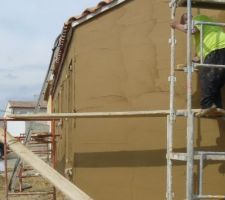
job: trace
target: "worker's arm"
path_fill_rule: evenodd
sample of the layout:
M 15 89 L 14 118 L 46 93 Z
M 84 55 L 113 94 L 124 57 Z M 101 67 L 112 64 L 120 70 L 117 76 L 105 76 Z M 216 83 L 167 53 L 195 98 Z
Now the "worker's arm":
M 178 21 L 174 20 L 170 23 L 171 28 L 176 29 L 185 33 L 187 33 L 187 26 L 183 24 L 180 24 Z M 198 30 L 195 26 L 192 30 L 192 34 L 194 34 L 198 32 Z
M 200 62 L 200 58 L 196 55 L 192 58 L 192 62 L 197 63 L 199 63 Z
M 187 33 L 186 25 L 181 24 L 175 20 L 173 20 L 170 24 L 171 28 L 176 29 L 185 33 Z

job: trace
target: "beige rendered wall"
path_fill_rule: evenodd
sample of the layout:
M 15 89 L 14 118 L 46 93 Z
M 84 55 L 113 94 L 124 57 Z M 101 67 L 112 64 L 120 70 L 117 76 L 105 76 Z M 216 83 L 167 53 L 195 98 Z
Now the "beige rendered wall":
M 80 112 L 169 109 L 169 84 L 168 80 L 170 61 L 170 48 L 168 42 L 170 34 L 169 24 L 170 13 L 167 2 L 163 0 L 133 0 L 76 28 L 74 32 L 67 56 L 64 65 L 64 69 L 54 96 L 54 112 Z M 68 178 L 96 200 L 160 200 L 165 199 L 166 187 L 166 118 L 154 118 L 140 117 L 136 118 L 87 119 L 65 120 L 57 125 L 57 133 L 61 135 L 57 144 L 57 168 L 63 174 L 65 169 L 72 167 L 73 176 Z M 225 128 L 222 121 L 203 119 L 197 119 L 195 123 L 195 145 L 199 149 L 224 151 Z M 224 163 L 215 162 L 204 165 L 204 186 L 203 191 L 208 194 L 225 194 Z M 185 199 L 185 175 L 186 171 L 184 162 L 174 162 L 174 184 L 175 200 Z M 186 125 L 185 119 L 178 118 L 176 122 L 174 143 L 176 151 L 185 151 Z M 184 72 L 177 72 L 176 108 L 185 108 L 186 83 Z M 186 47 L 185 42 L 185 35 L 178 33 L 177 63 L 184 63 Z M 195 108 L 199 107 L 199 88 L 196 73 L 194 79 L 194 89 L 193 96 Z M 224 19 L 224 14 L 219 12 L 200 11 L 220 19 Z M 195 192 L 197 183 L 198 168 L 196 164 L 195 173 Z M 184 10 L 178 9 L 178 17 Z

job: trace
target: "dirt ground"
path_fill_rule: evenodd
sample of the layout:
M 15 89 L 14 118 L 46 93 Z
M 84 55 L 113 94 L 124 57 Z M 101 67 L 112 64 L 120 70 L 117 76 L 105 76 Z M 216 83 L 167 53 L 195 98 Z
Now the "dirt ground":
M 23 192 L 29 192 L 33 191 L 37 192 L 44 191 L 50 191 L 52 190 L 52 186 L 43 179 L 44 178 L 38 177 L 26 178 L 28 179 L 24 180 L 24 183 L 31 185 L 32 185 L 32 188 L 26 190 Z M 45 195 L 27 196 L 22 195 L 18 196 L 18 195 L 16 196 L 10 196 L 9 200 L 13 199 L 20 200 L 31 200 L 29 199 L 36 200 L 49 200 L 53 199 L 52 195 Z M 0 174 L 0 200 L 4 200 L 5 199 L 5 195 L 4 180 L 3 174 Z M 57 200 L 66 200 L 66 199 L 61 193 L 57 191 Z

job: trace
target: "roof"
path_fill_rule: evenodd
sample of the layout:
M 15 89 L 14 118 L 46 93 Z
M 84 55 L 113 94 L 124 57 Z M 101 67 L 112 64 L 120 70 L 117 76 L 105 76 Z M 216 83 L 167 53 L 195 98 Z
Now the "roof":
M 48 81 L 48 84 L 46 86 L 43 98 L 43 100 L 48 101 L 50 94 L 52 86 L 52 80 Z
M 86 17 L 86 16 L 99 10 L 103 7 L 110 4 L 111 3 L 117 1 L 115 0 L 103 0 L 105 1 L 101 1 L 94 7 L 88 8 L 83 11 L 82 14 L 75 16 L 70 17 L 64 24 L 61 35 L 58 39 L 58 45 L 59 49 L 58 50 L 58 54 L 56 57 L 55 63 L 54 74 L 57 73 L 58 67 L 58 66 L 60 63 L 63 56 L 63 53 L 64 51 L 68 33 L 72 26 L 72 22 L 73 23 L 76 21 Z
M 7 103 L 11 106 L 8 107 L 13 108 L 32 108 L 34 109 L 36 107 L 37 103 L 36 101 L 10 101 Z M 48 107 L 47 106 L 46 102 L 45 104 L 44 102 L 42 106 L 40 107 L 44 108 Z
M 67 48 L 67 43 L 69 42 L 71 34 L 69 34 L 74 23 L 78 23 L 76 24 L 78 25 L 106 11 L 116 7 L 117 6 L 125 2 L 130 1 L 128 0 L 103 0 L 98 3 L 95 7 L 88 8 L 83 11 L 80 15 L 70 17 L 64 24 L 60 37 L 58 37 L 56 42 L 57 46 L 54 50 L 53 54 L 55 54 L 53 62 L 53 73 L 54 77 L 52 90 L 54 90 L 59 75 L 61 71 L 61 66 L 64 59 L 64 54 Z M 52 64 L 51 62 L 50 67 Z M 55 91 L 51 92 L 54 93 L 54 92 Z

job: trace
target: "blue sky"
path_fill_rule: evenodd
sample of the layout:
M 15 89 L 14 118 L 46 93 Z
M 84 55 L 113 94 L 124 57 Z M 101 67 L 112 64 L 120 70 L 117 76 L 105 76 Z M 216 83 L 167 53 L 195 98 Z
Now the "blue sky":
M 34 96 L 39 94 L 43 82 L 47 71 L 50 60 L 52 47 L 57 36 L 61 31 L 64 23 L 70 16 L 79 15 L 85 8 L 94 6 L 101 0 L 18 0 L 20 1 L 10 0 L 5 1 L 0 0 L 1 4 L 0 11 L 0 42 L 1 46 L 0 51 L 0 109 L 4 110 L 8 100 L 34 100 Z

